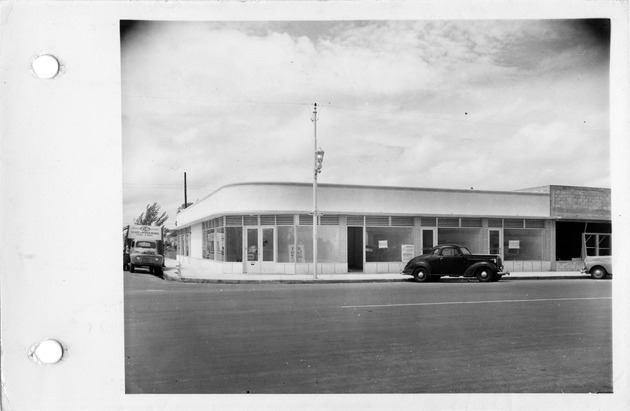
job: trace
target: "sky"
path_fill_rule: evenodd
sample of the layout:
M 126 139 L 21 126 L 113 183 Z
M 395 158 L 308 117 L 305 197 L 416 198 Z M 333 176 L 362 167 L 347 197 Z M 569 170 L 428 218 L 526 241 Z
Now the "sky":
M 121 21 L 121 54 L 124 224 L 129 224 L 155 201 L 170 215 L 166 227 L 174 228 L 177 208 L 184 203 L 183 175 L 187 173 L 188 201 L 194 203 L 224 185 L 245 182 L 293 182 L 312 183 L 314 124 L 312 120 L 313 103 L 318 103 L 317 142 L 326 153 L 318 183 L 509 191 L 554 184 L 610 188 L 609 62 L 610 30 L 608 20 L 509 20 L 381 21 L 167 22 Z

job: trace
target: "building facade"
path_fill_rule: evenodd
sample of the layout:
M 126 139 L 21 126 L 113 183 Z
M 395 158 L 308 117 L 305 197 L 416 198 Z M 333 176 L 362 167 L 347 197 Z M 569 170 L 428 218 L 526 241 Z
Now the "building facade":
M 585 255 L 610 255 L 612 246 L 611 236 L 610 189 L 564 186 L 548 186 L 516 191 L 487 191 L 319 184 L 318 191 L 318 273 L 399 273 L 408 260 L 438 244 L 455 243 L 466 246 L 474 253 L 500 254 L 508 271 L 553 271 L 580 270 Z M 198 267 L 200 273 L 258 273 L 313 274 L 313 240 L 312 185 L 304 183 L 244 183 L 224 186 L 177 215 L 178 259 Z

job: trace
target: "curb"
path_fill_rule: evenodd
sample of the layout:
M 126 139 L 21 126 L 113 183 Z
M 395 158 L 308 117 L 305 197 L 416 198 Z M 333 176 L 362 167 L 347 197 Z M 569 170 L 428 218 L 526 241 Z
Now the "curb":
M 350 283 L 372 283 L 395 282 L 413 282 L 412 278 L 388 279 L 381 279 L 377 278 L 371 279 L 311 279 L 307 280 L 293 279 L 272 279 L 268 280 L 252 279 L 216 279 L 196 278 L 184 277 L 180 278 L 164 273 L 164 280 L 175 282 L 190 283 L 225 284 L 310 284 L 308 283 L 317 284 Z
M 166 278 L 166 280 L 185 283 L 218 284 L 323 284 L 356 283 L 376 283 L 413 281 L 404 279 L 398 280 L 371 279 L 351 280 L 235 280 L 213 279 L 190 279 L 192 278 L 174 279 Z
M 591 277 L 586 275 L 564 276 L 555 276 L 551 275 L 549 276 L 532 276 L 514 277 L 510 278 L 510 277 L 504 278 L 500 281 L 509 280 L 511 281 L 516 280 L 550 280 L 573 279 L 591 279 Z
M 187 283 L 214 284 L 329 284 L 352 283 L 369 283 L 414 282 L 412 278 L 388 279 L 310 279 L 306 280 L 292 279 L 274 279 L 268 280 L 246 279 L 215 279 L 195 278 L 171 276 L 165 272 L 164 279 L 168 281 Z M 551 280 L 574 279 L 592 279 L 588 276 L 577 276 L 537 276 L 502 278 L 500 282 L 505 281 L 536 280 Z M 447 279 L 442 279 L 441 282 L 479 282 L 475 279 L 470 279 L 459 277 L 454 277 Z

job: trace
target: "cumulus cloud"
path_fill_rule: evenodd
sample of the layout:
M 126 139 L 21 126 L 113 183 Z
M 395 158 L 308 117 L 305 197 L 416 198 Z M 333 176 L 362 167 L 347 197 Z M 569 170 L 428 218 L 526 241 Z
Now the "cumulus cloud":
M 578 21 L 335 21 L 313 22 L 143 22 L 122 43 L 124 206 L 126 221 L 140 213 L 146 204 L 157 200 L 174 217 L 176 208 L 183 202 L 182 173 L 189 173 L 189 201 L 198 199 L 224 184 L 245 181 L 311 181 L 313 124 L 311 120 L 312 103 L 319 103 L 318 140 L 326 155 L 320 181 L 330 183 L 390 185 L 509 190 L 549 184 L 609 185 L 609 170 L 581 168 L 577 160 L 584 148 L 598 155 L 604 164 L 608 162 L 608 43 Z

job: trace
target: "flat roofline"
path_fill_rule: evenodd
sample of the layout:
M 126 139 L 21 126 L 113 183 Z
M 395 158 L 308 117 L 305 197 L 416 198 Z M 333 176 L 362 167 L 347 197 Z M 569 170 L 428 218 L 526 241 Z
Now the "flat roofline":
M 550 194 L 553 189 L 573 188 L 576 189 L 594 191 L 604 190 L 607 191 L 611 191 L 611 188 L 605 187 L 582 186 L 566 185 L 562 185 L 552 184 L 550 185 L 541 186 L 533 187 L 529 187 L 516 190 L 516 191 L 521 192 L 526 192 L 535 193 L 537 192 Z
M 318 187 L 339 188 L 375 189 L 384 190 L 424 191 L 445 192 L 452 192 L 469 193 L 473 192 L 478 193 L 501 194 L 534 195 L 548 196 L 548 193 L 499 190 L 486 190 L 464 189 L 435 188 L 427 187 L 392 186 L 364 185 L 348 184 L 318 183 Z M 228 184 L 218 188 L 200 201 L 225 188 L 237 186 L 246 186 L 251 185 L 258 186 L 262 185 L 281 186 L 289 186 L 312 187 L 312 183 L 296 182 L 241 182 L 237 183 Z
M 440 188 L 414 187 L 365 185 L 347 184 L 318 183 L 319 188 L 341 188 L 364 189 L 390 190 L 394 191 L 437 192 L 466 193 L 497 194 L 503 194 L 529 196 L 550 197 L 549 193 L 519 191 L 503 191 L 454 189 Z M 194 207 L 204 201 L 208 198 L 223 190 L 231 187 L 248 186 L 279 186 L 312 187 L 313 183 L 299 182 L 265 182 L 256 181 L 252 182 L 243 182 L 227 184 L 216 189 L 205 196 L 195 203 L 179 212 L 184 212 L 189 209 Z

